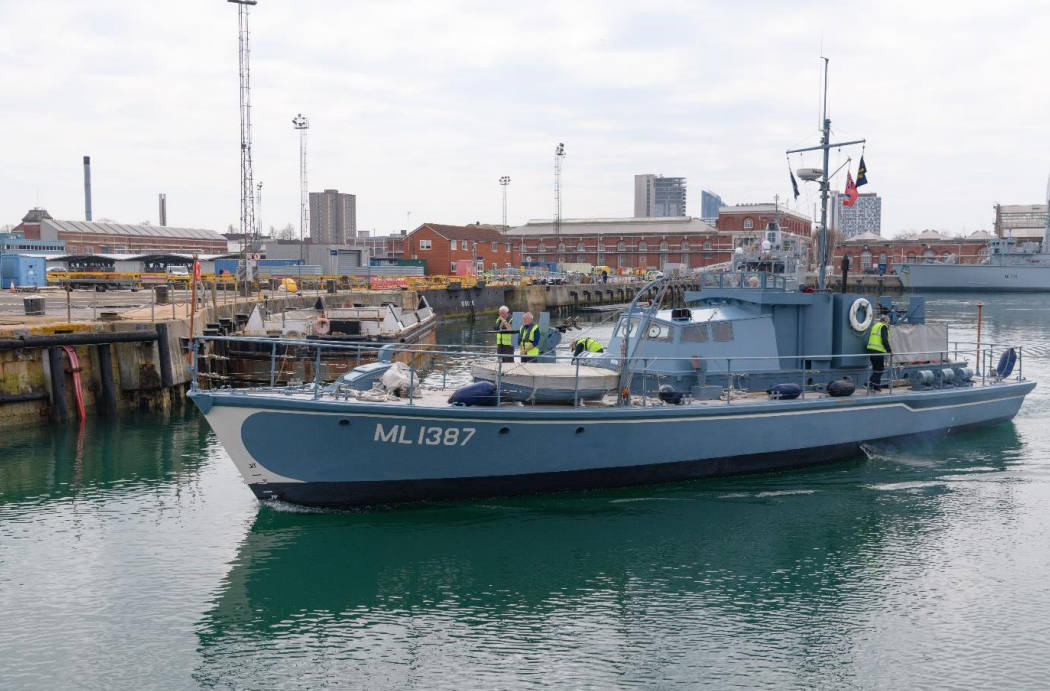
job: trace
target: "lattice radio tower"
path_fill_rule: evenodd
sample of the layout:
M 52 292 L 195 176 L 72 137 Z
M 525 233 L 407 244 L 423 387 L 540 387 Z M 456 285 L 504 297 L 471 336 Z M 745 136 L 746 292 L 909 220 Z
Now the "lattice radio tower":
M 257 0 L 227 0 L 238 6 L 239 82 L 240 134 L 241 163 L 240 200 L 240 231 L 242 239 L 242 255 L 247 279 L 251 278 L 247 262 L 249 249 L 255 246 L 257 229 L 255 224 L 254 191 L 251 149 L 252 145 L 251 124 L 249 23 L 249 7 L 257 4 Z

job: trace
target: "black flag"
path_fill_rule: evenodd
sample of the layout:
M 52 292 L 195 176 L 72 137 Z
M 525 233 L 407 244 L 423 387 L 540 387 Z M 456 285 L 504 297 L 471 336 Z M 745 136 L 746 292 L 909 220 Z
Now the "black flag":
M 795 201 L 799 196 L 800 194 L 796 179 L 795 178 L 792 171 L 789 168 L 789 173 L 793 190 Z
M 858 187 L 867 184 L 866 173 L 866 167 L 863 154 L 860 159 L 855 186 Z

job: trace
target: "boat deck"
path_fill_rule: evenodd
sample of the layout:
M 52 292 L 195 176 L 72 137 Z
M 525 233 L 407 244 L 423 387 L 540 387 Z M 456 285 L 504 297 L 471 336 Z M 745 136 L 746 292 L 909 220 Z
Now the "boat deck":
M 226 393 L 251 398 L 350 403 L 358 403 L 396 407 L 454 408 L 448 401 L 453 389 L 428 388 L 424 387 L 416 389 L 412 397 L 394 395 L 380 390 L 359 391 L 347 389 L 336 391 L 323 389 L 316 394 L 312 385 L 305 385 L 300 387 L 275 389 L 264 388 L 216 390 L 215 393 Z M 653 396 L 631 395 L 629 407 L 637 408 L 648 407 L 718 407 L 743 404 L 753 405 L 757 404 L 782 405 L 786 403 L 835 399 L 841 401 L 892 396 L 899 398 L 925 394 L 939 389 L 912 390 L 904 379 L 893 382 L 893 387 L 873 394 L 860 387 L 851 396 L 833 397 L 822 391 L 806 391 L 805 396 L 792 400 L 771 399 L 765 391 L 733 391 L 729 397 L 724 390 L 720 398 L 705 400 L 686 398 L 679 404 L 665 402 Z M 573 404 L 535 403 L 524 403 L 517 400 L 500 403 L 499 409 L 521 409 L 566 411 L 573 408 Z M 609 408 L 620 407 L 615 394 L 608 394 L 598 400 L 580 400 L 576 408 Z M 975 380 L 970 386 L 949 388 L 979 389 L 995 386 L 997 382 Z M 479 406 L 480 409 L 491 409 L 496 406 Z

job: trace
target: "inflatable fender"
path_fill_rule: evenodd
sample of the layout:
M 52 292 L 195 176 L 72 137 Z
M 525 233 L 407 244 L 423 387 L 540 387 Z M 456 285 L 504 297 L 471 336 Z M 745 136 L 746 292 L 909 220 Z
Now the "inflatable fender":
M 331 326 L 329 319 L 323 316 L 316 319 L 313 324 L 313 333 L 316 335 L 325 335 L 329 334 Z
M 843 397 L 852 395 L 855 391 L 855 386 L 852 380 L 845 379 L 839 379 L 828 382 L 826 389 L 827 394 L 832 397 Z
M 496 388 L 495 384 L 489 381 L 479 381 L 474 383 L 460 388 L 453 392 L 448 401 L 450 404 L 462 406 L 492 406 L 496 405 Z
M 1000 356 L 996 369 L 996 374 L 1000 379 L 1004 379 L 1012 373 L 1017 361 L 1017 355 L 1014 348 L 1010 348 Z
M 868 330 L 872 323 L 873 319 L 873 312 L 871 303 L 864 297 L 855 299 L 850 308 L 849 315 L 850 324 L 852 329 L 857 332 L 863 332 Z M 860 320 L 858 315 L 862 308 L 864 311 L 864 319 Z
M 796 383 L 779 383 L 766 390 L 771 400 L 792 400 L 797 398 L 801 395 L 802 389 L 800 385 Z
M 658 396 L 661 401 L 675 405 L 679 405 L 682 403 L 683 393 L 667 383 L 659 387 Z

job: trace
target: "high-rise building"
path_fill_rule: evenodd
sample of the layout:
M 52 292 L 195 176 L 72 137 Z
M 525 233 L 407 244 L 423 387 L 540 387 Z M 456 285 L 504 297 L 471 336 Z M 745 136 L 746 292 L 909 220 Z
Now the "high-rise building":
M 686 216 L 686 179 L 679 177 L 667 177 L 651 174 L 635 175 L 634 217 L 677 217 Z
M 875 193 L 861 193 L 852 207 L 843 206 L 843 200 L 849 198 L 844 193 L 833 192 L 829 200 L 830 210 L 829 229 L 838 231 L 843 239 L 854 237 L 866 233 L 881 235 L 881 198 Z
M 326 244 L 345 244 L 356 236 L 356 196 L 351 194 L 340 193 L 335 189 L 328 189 L 320 193 L 311 192 L 309 196 L 310 212 L 310 223 L 309 234 L 311 242 Z
M 700 216 L 701 220 L 712 224 L 717 220 L 719 213 L 719 208 L 725 204 L 720 196 L 712 192 L 706 190 L 702 190 L 701 195 L 701 212 Z

